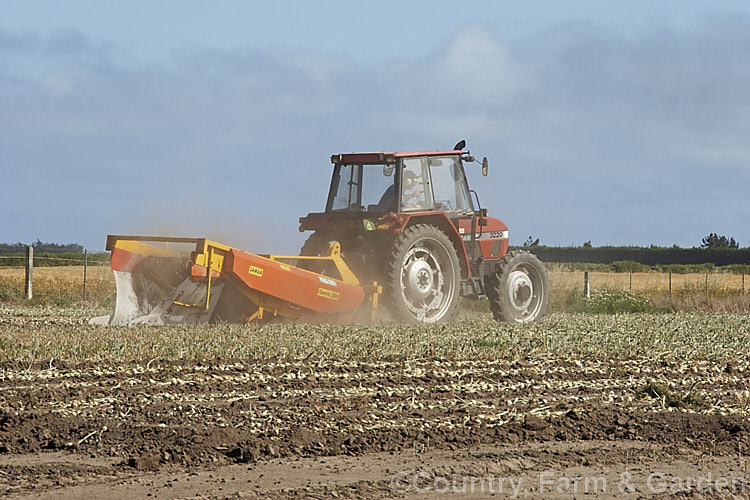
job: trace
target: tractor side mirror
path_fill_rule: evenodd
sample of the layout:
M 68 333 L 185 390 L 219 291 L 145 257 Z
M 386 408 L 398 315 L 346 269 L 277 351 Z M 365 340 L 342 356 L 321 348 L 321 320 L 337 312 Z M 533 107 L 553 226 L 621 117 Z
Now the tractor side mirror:
M 384 165 L 383 168 L 383 175 L 389 177 L 393 175 L 394 167 L 393 165 Z
M 482 164 L 482 174 L 483 176 L 487 176 L 488 174 L 488 161 L 487 157 L 483 157 Z

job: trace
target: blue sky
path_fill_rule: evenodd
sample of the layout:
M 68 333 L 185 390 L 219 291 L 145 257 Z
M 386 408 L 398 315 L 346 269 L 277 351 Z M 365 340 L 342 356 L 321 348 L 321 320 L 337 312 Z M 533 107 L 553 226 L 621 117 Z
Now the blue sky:
M 735 237 L 744 247 L 750 245 L 748 184 L 750 171 L 750 5 L 746 2 L 646 1 L 430 2 L 319 2 L 59 1 L 0 2 L 0 221 L 0 242 L 78 242 L 95 251 L 103 248 L 106 233 L 162 234 L 209 237 L 253 251 L 295 253 L 305 236 L 297 231 L 297 217 L 322 209 L 329 181 L 331 153 L 365 150 L 443 149 L 465 137 L 473 154 L 490 157 L 490 176 L 469 173 L 485 207 L 509 225 L 512 244 L 521 244 L 530 234 L 549 245 L 614 244 L 697 246 L 710 231 Z

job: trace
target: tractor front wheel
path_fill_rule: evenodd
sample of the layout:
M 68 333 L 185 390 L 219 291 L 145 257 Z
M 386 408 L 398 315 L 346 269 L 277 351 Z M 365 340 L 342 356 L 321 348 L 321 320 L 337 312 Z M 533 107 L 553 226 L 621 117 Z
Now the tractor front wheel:
M 432 323 L 449 321 L 457 314 L 459 303 L 460 269 L 456 250 L 447 235 L 436 227 L 423 224 L 417 224 L 409 227 L 393 240 L 385 265 L 386 275 L 386 298 L 392 314 L 397 319 L 413 323 Z
M 543 265 L 535 255 L 525 251 L 512 251 L 500 260 L 494 272 L 488 277 L 486 285 L 486 292 L 494 318 L 500 321 L 520 323 L 532 322 L 540 319 L 543 315 L 547 306 L 549 289 L 547 273 Z

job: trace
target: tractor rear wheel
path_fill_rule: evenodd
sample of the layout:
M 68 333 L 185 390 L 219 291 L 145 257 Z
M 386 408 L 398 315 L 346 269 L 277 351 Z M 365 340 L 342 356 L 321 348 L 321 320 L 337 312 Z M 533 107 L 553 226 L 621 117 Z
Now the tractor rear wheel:
M 329 255 L 329 244 L 333 239 L 331 234 L 316 231 L 307 238 L 300 250 L 299 256 L 309 256 L 316 257 Z M 300 259 L 297 264 L 299 268 L 318 273 L 324 274 L 328 267 L 326 262 L 313 260 Z
M 316 256 L 327 255 L 329 251 L 329 242 L 332 241 L 331 235 L 316 231 L 309 236 L 303 244 L 300 250 L 300 256 Z
M 535 255 L 525 251 L 512 251 L 500 260 L 494 272 L 488 277 L 486 285 L 486 292 L 494 318 L 500 321 L 520 323 L 532 322 L 542 318 L 548 302 L 549 287 L 547 274 L 543 265 Z
M 459 304 L 460 278 L 460 268 L 456 250 L 447 235 L 436 227 L 424 224 L 417 224 L 409 227 L 394 239 L 385 263 L 386 276 L 385 291 L 387 302 L 394 318 L 413 323 L 431 323 L 450 321 L 457 313 Z

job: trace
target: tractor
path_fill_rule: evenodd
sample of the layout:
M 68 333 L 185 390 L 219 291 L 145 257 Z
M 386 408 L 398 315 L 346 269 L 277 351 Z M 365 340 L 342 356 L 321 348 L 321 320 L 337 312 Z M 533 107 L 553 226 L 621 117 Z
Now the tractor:
M 90 319 L 92 324 L 111 325 L 149 324 L 154 325 L 218 322 L 263 322 L 281 318 L 293 321 L 343 323 L 375 319 L 382 301 L 393 320 L 415 323 L 448 322 L 457 315 L 461 299 L 488 299 L 495 319 L 511 322 L 531 322 L 543 316 L 548 300 L 548 279 L 544 267 L 534 255 L 524 251 L 508 251 L 508 227 L 500 220 L 489 217 L 476 192 L 469 189 L 463 164 L 476 162 L 462 141 L 449 151 L 334 154 L 331 158 L 334 167 L 325 211 L 300 218 L 300 231 L 313 231 L 297 256 L 255 254 L 203 238 L 163 236 L 108 235 L 106 248 L 111 254 L 117 294 L 114 313 Z M 487 158 L 481 162 L 483 175 L 487 175 Z
M 532 322 L 542 317 L 548 302 L 548 280 L 545 268 L 533 254 L 519 250 L 508 251 L 509 242 L 508 227 L 499 219 L 488 217 L 488 210 L 482 207 L 477 193 L 469 188 L 464 167 L 465 163 L 480 163 L 465 149 L 466 141 L 461 141 L 451 150 L 439 151 L 362 153 L 334 154 L 331 158 L 333 170 L 325 211 L 300 217 L 300 231 L 312 231 L 299 252 L 304 256 L 326 255 L 332 241 L 340 243 L 342 256 L 360 281 L 375 281 L 383 285 L 383 301 L 394 320 L 407 322 L 428 323 L 451 321 L 458 312 L 461 298 L 477 300 L 487 298 L 494 318 L 506 322 Z M 481 163 L 482 175 L 487 176 L 488 162 L 486 156 Z

